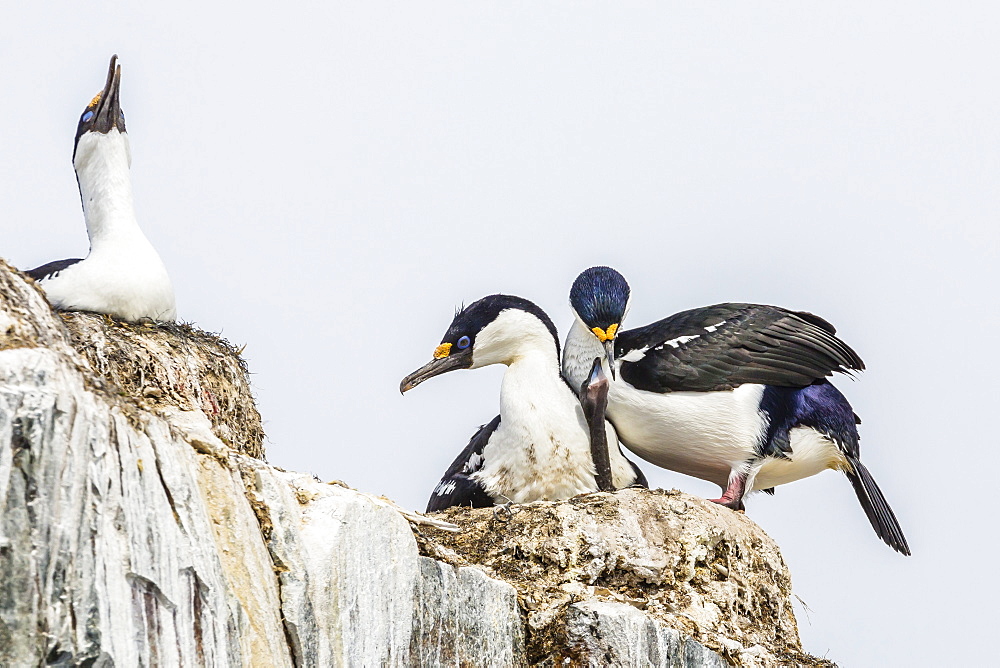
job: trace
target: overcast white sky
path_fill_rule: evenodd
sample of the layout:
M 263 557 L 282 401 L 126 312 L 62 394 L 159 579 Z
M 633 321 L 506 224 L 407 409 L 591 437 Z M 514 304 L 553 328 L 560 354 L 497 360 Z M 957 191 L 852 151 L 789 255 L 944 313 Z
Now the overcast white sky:
M 86 253 L 87 241 L 70 159 L 78 115 L 104 81 L 108 57 L 117 51 L 123 66 L 122 98 L 133 147 L 133 178 L 140 221 L 172 273 L 181 317 L 245 347 L 269 438 L 269 461 L 386 495 L 419 510 L 441 474 L 477 426 L 497 414 L 500 368 L 448 374 L 401 398 L 398 380 L 427 361 L 457 306 L 496 291 L 522 295 L 539 303 L 566 332 L 568 287 L 579 271 L 597 262 L 618 267 L 633 284 L 632 327 L 686 308 L 724 301 L 755 301 L 814 311 L 832 321 L 870 367 L 859 381 L 837 380 L 863 419 L 862 454 L 903 525 L 915 556 L 902 558 L 876 539 L 844 476 L 830 472 L 751 500 L 748 513 L 781 544 L 799 594 L 812 612 L 797 611 L 805 649 L 847 665 L 968 665 L 992 654 L 998 592 L 996 499 L 1000 176 L 1000 11 L 993 3 L 648 3 L 226 3 L 99 3 L 3 3 L 0 25 L 0 256 L 23 268 Z M 653 484 L 714 496 L 715 487 L 645 466 Z

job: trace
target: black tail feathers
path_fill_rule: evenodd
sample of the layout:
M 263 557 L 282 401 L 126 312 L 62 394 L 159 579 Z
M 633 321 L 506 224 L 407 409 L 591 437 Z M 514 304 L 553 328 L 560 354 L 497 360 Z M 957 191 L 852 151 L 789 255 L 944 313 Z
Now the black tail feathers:
M 887 544 L 899 553 L 909 556 L 910 550 L 902 531 L 894 514 L 878 486 L 868 470 L 858 459 L 851 457 L 849 461 L 852 470 L 845 471 L 868 518 L 877 535 Z

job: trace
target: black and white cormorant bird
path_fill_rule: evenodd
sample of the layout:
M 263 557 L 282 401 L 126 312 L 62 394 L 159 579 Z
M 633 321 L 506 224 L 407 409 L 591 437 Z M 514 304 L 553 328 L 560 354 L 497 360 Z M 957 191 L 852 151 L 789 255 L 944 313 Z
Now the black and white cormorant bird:
M 176 317 L 174 292 L 167 272 L 159 256 L 139 227 L 135 215 L 130 175 L 131 153 L 124 117 L 119 102 L 121 71 L 116 56 L 112 56 L 105 86 L 89 103 L 80 118 L 76 134 L 73 158 L 90 244 L 90 251 L 86 258 L 55 261 L 25 272 L 40 283 L 50 303 L 57 309 L 103 313 L 131 321 L 147 318 L 160 321 L 173 321 Z
M 457 369 L 472 369 L 494 364 L 507 364 L 500 395 L 500 415 L 479 430 L 433 490 L 427 509 L 429 513 L 457 505 L 485 507 L 500 503 L 525 503 L 540 500 L 559 500 L 599 489 L 591 447 L 591 430 L 580 399 L 561 376 L 559 366 L 559 346 L 556 328 L 548 316 L 534 303 L 516 296 L 490 295 L 464 308 L 456 315 L 433 355 L 432 361 L 404 378 L 399 388 L 403 393 L 432 377 Z M 617 488 L 646 483 L 642 473 L 622 454 L 612 427 L 605 422 L 601 405 L 587 407 L 603 425 L 612 485 Z M 580 384 L 599 387 L 602 381 L 599 365 L 592 378 L 587 374 Z M 595 370 L 593 357 L 587 371 Z M 590 395 L 584 386 L 585 404 Z
M 607 418 L 614 426 L 622 445 L 655 465 L 719 484 L 724 494 L 715 502 L 740 510 L 746 493 L 757 490 L 772 491 L 774 487 L 831 469 L 844 471 L 878 536 L 901 554 L 910 554 L 904 534 L 878 486 L 859 458 L 858 419 L 848 401 L 826 378 L 834 372 L 848 373 L 865 369 L 861 358 L 835 335 L 834 327 L 818 316 L 766 305 L 727 303 L 684 311 L 641 328 L 619 331 L 629 307 L 630 289 L 623 276 L 610 267 L 593 267 L 580 274 L 571 288 L 570 301 L 575 317 L 563 354 L 563 375 L 576 387 L 589 372 L 595 356 L 603 353 L 612 379 L 608 397 Z

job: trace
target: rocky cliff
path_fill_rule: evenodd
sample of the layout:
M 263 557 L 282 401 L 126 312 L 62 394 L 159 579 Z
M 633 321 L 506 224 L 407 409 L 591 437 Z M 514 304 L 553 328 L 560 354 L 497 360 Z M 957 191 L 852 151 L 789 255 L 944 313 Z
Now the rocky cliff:
M 30 280 L 0 262 L 0 666 L 223 665 L 268 666 L 393 666 L 652 665 L 691 666 L 825 664 L 802 653 L 791 608 L 790 576 L 774 543 L 748 518 L 677 492 L 631 490 L 498 510 L 456 510 L 431 518 L 404 511 L 387 499 L 268 466 L 263 460 L 263 433 L 239 353 L 223 340 L 184 325 L 129 325 L 91 314 L 54 314 Z

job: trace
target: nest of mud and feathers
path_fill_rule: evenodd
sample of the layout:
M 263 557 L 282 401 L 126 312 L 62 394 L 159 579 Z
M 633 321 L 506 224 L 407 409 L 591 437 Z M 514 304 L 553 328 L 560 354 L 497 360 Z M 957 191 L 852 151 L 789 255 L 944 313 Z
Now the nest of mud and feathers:
M 461 526 L 457 534 L 421 527 L 417 537 L 422 554 L 459 566 L 474 565 L 515 586 L 528 629 L 528 657 L 531 664 L 574 661 L 563 623 L 568 606 L 580 601 L 599 600 L 631 604 L 657 621 L 688 635 L 737 664 L 743 664 L 742 648 L 763 648 L 771 660 L 790 665 L 833 666 L 831 662 L 803 653 L 791 604 L 791 579 L 776 545 L 757 525 L 743 515 L 676 491 L 629 489 L 610 494 L 589 494 L 562 502 L 544 502 L 513 506 L 511 510 L 452 508 L 436 516 Z
M 72 345 L 86 360 L 93 372 L 112 385 L 120 396 L 127 398 L 148 411 L 169 405 L 184 410 L 201 410 L 209 419 L 217 436 L 237 452 L 259 459 L 264 457 L 264 433 L 248 379 L 248 370 L 239 350 L 217 335 L 205 332 L 187 324 L 165 323 L 129 323 L 98 314 L 65 312 L 59 314 L 70 336 Z
M 98 314 L 78 312 L 54 313 L 35 281 L 0 259 L 0 350 L 39 347 L 71 354 L 70 347 L 75 348 L 91 371 L 84 379 L 90 388 L 118 399 L 121 407 L 130 418 L 141 419 L 141 411 L 173 406 L 182 410 L 201 410 L 210 420 L 216 435 L 237 452 L 262 459 L 264 434 L 249 382 L 247 368 L 237 349 L 219 336 L 202 331 L 188 324 L 162 323 L 129 323 Z

